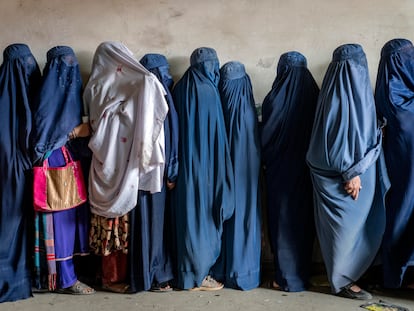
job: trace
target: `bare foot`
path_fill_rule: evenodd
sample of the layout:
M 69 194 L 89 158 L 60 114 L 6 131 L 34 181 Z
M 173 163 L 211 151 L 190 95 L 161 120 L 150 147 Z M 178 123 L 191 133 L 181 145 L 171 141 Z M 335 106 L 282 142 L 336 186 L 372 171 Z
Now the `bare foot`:
M 273 281 L 272 285 L 273 289 L 278 290 L 280 290 L 281 289 L 277 282 L 275 281 Z
M 350 287 L 350 288 L 353 292 L 357 293 L 361 291 L 361 288 L 357 285 L 355 284 Z

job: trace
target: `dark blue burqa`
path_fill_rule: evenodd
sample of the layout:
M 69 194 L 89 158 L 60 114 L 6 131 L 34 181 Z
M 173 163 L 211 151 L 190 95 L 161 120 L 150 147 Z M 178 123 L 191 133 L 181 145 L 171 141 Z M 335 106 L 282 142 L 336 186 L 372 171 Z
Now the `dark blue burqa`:
M 307 68 L 306 58 L 300 53 L 293 51 L 281 55 L 277 69 L 277 74 L 271 90 L 264 99 L 262 109 L 262 151 L 265 170 L 267 200 L 268 224 L 275 265 L 275 279 L 278 285 L 285 291 L 302 291 L 306 289 L 309 280 L 315 231 L 314 227 L 312 195 L 313 191 L 309 169 L 306 163 L 306 154 L 309 144 L 319 90 L 318 86 Z
M 388 171 L 391 183 L 391 187 L 386 199 L 387 205 L 387 224 L 383 242 L 383 256 L 384 286 L 390 288 L 397 288 L 401 286 L 407 267 L 414 265 L 414 136 L 414 48 L 411 42 L 405 39 L 395 39 L 386 43 L 382 49 L 376 84 L 375 97 L 378 115 L 387 119 L 387 125 L 385 129 L 384 152 Z
M 337 294 L 344 286 L 357 281 L 372 263 L 379 249 L 385 227 L 385 212 L 384 199 L 389 183 L 382 154 L 381 130 L 377 125 L 374 98 L 370 82 L 366 58 L 361 46 L 357 44 L 347 44 L 339 47 L 334 51 L 332 60 L 324 78 L 319 96 L 307 159 L 311 172 L 314 194 L 316 230 L 332 291 Z M 362 188 L 356 201 L 344 189 L 344 182 L 356 177 L 360 177 Z
M 164 123 L 165 149 L 165 164 L 164 185 L 161 192 L 153 194 L 146 191 L 139 191 L 138 204 L 131 212 L 130 217 L 131 231 L 129 249 L 130 284 L 132 292 L 143 290 L 149 290 L 152 285 L 156 286 L 159 284 L 173 279 L 173 268 L 171 256 L 171 242 L 172 231 L 171 213 L 169 201 L 169 191 L 166 186 L 166 182 L 175 182 L 178 174 L 178 116 L 172 98 L 170 91 L 174 82 L 169 72 L 169 65 L 165 56 L 158 54 L 146 54 L 140 61 L 143 66 L 154 74 L 163 85 L 166 92 L 166 98 L 169 110 Z
M 186 289 L 201 285 L 202 280 L 207 276 L 219 256 L 221 248 L 221 238 L 224 221 L 232 216 L 234 208 L 231 189 L 233 180 L 233 173 L 222 108 L 218 89 L 219 75 L 219 63 L 215 50 L 208 48 L 198 48 L 191 54 L 191 65 L 176 85 L 173 91 L 173 96 L 179 117 L 179 171 L 175 193 L 174 208 L 176 217 L 177 287 Z
M 3 55 L 3 63 L 0 68 L 0 207 L 0 302 L 13 301 L 30 297 L 31 293 L 30 262 L 31 252 L 27 236 L 32 215 L 31 184 L 28 178 L 31 167 L 29 148 L 29 136 L 32 125 L 31 106 L 39 85 L 41 76 L 37 63 L 28 46 L 24 44 L 12 44 L 5 49 Z
M 228 62 L 221 67 L 219 89 L 222 102 L 223 111 L 227 132 L 234 175 L 234 215 L 224 223 L 222 251 L 220 258 L 214 268 L 214 277 L 224 282 L 225 286 L 244 290 L 248 290 L 257 287 L 260 283 L 261 233 L 261 220 L 259 198 L 260 147 L 257 118 L 250 77 L 246 74 L 244 65 L 238 62 Z

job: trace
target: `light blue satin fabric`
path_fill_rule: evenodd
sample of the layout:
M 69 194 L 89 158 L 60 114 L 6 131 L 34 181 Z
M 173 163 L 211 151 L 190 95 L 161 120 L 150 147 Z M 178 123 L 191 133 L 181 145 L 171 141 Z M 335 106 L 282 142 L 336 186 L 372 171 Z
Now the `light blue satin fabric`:
M 318 101 L 309 149 L 307 155 L 307 161 L 310 168 L 314 191 L 315 215 L 315 224 L 328 277 L 333 292 L 338 293 L 342 287 L 357 281 L 372 263 L 379 249 L 385 227 L 385 214 L 384 197 L 389 184 L 381 151 L 382 138 L 380 129 L 377 125 L 373 93 L 371 87 L 365 53 L 359 44 L 347 44 L 339 47 L 334 51 L 332 60 L 323 81 Z M 362 188 L 356 201 L 344 189 L 344 182 L 356 176 L 360 176 Z

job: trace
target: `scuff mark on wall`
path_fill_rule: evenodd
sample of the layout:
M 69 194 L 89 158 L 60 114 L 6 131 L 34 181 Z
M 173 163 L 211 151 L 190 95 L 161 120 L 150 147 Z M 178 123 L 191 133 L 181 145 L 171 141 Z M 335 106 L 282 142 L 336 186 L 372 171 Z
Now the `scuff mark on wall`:
M 276 58 L 274 57 L 268 57 L 266 58 L 260 58 L 257 63 L 257 66 L 263 68 L 267 69 L 271 67 L 274 67 L 274 65 Z

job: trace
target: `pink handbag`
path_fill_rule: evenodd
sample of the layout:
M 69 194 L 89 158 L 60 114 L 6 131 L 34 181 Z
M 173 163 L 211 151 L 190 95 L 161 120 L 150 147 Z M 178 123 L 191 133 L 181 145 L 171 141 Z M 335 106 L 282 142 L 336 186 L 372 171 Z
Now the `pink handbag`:
M 66 165 L 62 167 L 49 167 L 47 159 L 43 161 L 43 166 L 33 167 L 33 181 L 34 211 L 49 212 L 60 211 L 76 207 L 86 202 L 87 198 L 87 193 L 81 166 L 80 161 L 73 161 L 71 156 L 67 149 L 63 146 L 61 150 L 66 161 Z

